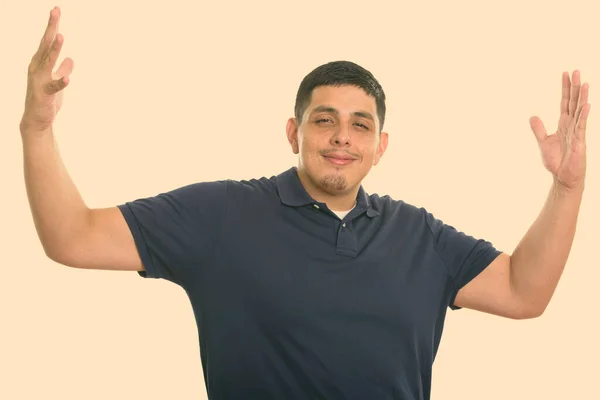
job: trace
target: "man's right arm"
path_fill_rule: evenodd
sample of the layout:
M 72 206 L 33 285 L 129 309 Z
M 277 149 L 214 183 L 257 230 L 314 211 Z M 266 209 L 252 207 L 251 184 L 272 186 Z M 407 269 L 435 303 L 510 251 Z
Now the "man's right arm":
M 144 267 L 134 241 L 133 236 L 120 210 L 116 207 L 93 209 L 88 208 L 68 173 L 59 154 L 52 129 L 41 132 L 22 132 L 24 171 L 27 194 L 36 230 L 46 255 L 58 263 L 76 268 L 114 270 L 143 271 Z
M 23 149 L 26 190 L 36 229 L 46 255 L 58 263 L 78 268 L 143 271 L 144 267 L 127 223 L 119 208 L 89 209 L 69 176 L 57 149 L 52 125 L 62 104 L 62 94 L 69 83 L 74 64 L 72 59 L 66 57 L 57 70 L 53 72 L 65 38 L 58 31 L 61 10 L 55 6 L 50 12 L 47 26 L 38 49 L 31 59 L 28 69 L 25 107 L 20 126 Z

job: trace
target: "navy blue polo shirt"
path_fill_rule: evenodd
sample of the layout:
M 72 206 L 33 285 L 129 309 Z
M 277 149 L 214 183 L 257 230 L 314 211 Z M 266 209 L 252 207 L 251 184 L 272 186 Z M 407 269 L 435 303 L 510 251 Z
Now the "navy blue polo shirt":
M 189 297 L 198 328 L 200 354 L 208 397 L 213 400 L 236 399 L 381 399 L 424 400 L 430 398 L 432 367 L 440 341 L 447 308 L 457 309 L 453 302 L 458 290 L 488 266 L 500 253 L 490 242 L 467 235 L 442 222 L 426 210 L 386 196 L 368 195 L 361 186 L 355 208 L 341 219 L 324 204 L 314 200 L 304 189 L 294 166 L 279 175 L 246 180 L 226 180 L 197 183 L 119 205 L 131 231 L 146 270 L 138 272 L 141 277 L 165 279 L 181 286 Z

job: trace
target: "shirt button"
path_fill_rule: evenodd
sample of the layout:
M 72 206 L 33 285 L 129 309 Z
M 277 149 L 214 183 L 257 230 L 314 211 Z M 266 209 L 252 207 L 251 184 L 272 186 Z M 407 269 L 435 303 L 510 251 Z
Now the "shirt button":
M 346 227 L 346 223 L 342 223 L 344 224 L 341 226 Z
M 317 209 L 319 209 L 319 206 L 316 204 L 312 205 Z

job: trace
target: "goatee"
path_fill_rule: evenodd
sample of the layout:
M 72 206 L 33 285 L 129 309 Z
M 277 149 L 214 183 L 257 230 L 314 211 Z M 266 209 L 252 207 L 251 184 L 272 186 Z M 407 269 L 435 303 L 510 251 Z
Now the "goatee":
M 346 189 L 348 185 L 348 183 L 345 177 L 340 175 L 332 175 L 324 177 L 321 181 L 321 186 L 325 189 L 329 191 L 336 192 L 342 191 Z

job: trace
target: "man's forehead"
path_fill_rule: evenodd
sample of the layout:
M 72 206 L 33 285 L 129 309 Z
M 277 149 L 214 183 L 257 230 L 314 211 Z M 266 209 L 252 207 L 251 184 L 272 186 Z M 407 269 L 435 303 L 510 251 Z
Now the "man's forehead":
M 332 86 L 320 86 L 315 88 L 311 96 L 311 101 L 309 105 L 309 112 L 318 107 L 327 106 L 334 108 L 361 109 L 365 111 L 374 111 L 376 106 L 375 98 L 367 94 L 363 89 L 352 86 L 345 85 L 340 87 Z

